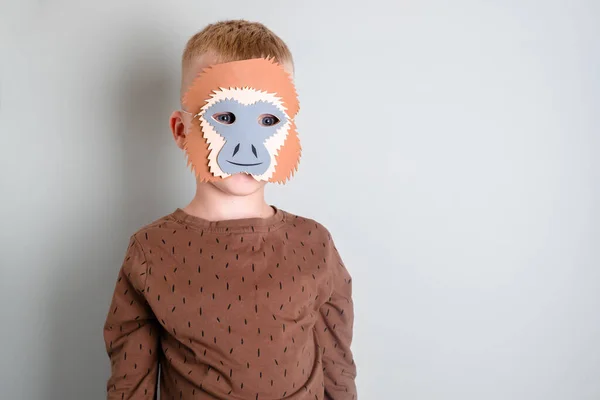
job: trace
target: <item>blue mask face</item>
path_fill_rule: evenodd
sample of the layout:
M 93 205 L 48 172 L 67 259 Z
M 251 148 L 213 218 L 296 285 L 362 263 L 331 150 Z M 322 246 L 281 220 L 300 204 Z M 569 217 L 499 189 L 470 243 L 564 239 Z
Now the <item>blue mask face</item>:
M 254 175 L 260 175 L 265 173 L 271 164 L 271 157 L 265 145 L 266 141 L 276 133 L 278 129 L 288 122 L 287 115 L 270 102 L 258 101 L 252 104 L 245 105 L 233 99 L 224 99 L 207 108 L 201 116 L 209 123 L 214 130 L 224 139 L 225 143 L 218 153 L 217 163 L 222 171 L 231 175 L 238 173 L 246 173 Z

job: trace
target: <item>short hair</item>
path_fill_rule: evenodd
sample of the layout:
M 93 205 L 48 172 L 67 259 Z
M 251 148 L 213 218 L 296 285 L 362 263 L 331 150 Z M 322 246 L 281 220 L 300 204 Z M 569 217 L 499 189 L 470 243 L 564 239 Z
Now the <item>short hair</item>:
M 183 53 L 182 62 L 182 69 L 184 73 L 191 62 L 194 58 L 206 53 L 213 53 L 221 63 L 226 62 L 244 60 L 263 57 L 272 57 L 279 63 L 289 62 L 293 64 L 292 54 L 283 40 L 261 23 L 242 20 L 227 20 L 208 25 L 189 39 Z

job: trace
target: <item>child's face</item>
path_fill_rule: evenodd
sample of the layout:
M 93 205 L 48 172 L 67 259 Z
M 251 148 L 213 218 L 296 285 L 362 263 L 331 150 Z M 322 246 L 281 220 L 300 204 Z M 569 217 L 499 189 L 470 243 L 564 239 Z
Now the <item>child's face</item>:
M 267 182 L 263 181 L 258 181 L 248 174 L 242 173 L 237 173 L 224 179 L 208 183 L 201 183 L 199 178 L 197 184 L 210 184 L 227 194 L 237 196 L 246 196 L 263 189 Z M 207 53 L 200 56 L 193 60 L 191 64 L 186 70 L 182 79 L 182 85 L 181 92 L 182 96 L 188 89 L 197 75 L 205 68 L 218 62 L 218 59 L 215 55 Z M 179 148 L 183 149 L 185 144 L 185 135 L 189 132 L 193 119 L 193 115 L 179 111 L 175 111 L 171 116 L 170 123 L 174 138 Z M 286 72 L 293 76 L 293 66 L 291 62 L 286 62 L 282 64 Z

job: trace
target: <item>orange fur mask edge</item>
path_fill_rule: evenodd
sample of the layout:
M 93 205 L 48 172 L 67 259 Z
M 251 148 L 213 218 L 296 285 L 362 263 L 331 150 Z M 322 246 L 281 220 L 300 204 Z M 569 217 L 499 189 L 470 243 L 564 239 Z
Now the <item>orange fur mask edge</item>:
M 187 133 L 184 147 L 190 167 L 201 182 L 209 182 L 225 178 L 230 175 L 223 172 L 216 161 L 225 141 L 221 136 L 212 129 L 208 120 L 203 114 L 206 108 L 220 99 L 231 99 L 249 104 L 268 101 L 273 102 L 287 117 L 287 123 L 277 131 L 276 137 L 272 138 L 267 146 L 271 159 L 270 169 L 262 175 L 252 175 L 255 179 L 279 183 L 284 183 L 293 176 L 297 170 L 301 154 L 301 148 L 294 120 L 299 110 L 299 104 L 295 87 L 291 76 L 273 59 L 258 58 L 212 65 L 202 70 L 195 79 L 181 101 L 186 110 L 194 115 L 191 127 Z

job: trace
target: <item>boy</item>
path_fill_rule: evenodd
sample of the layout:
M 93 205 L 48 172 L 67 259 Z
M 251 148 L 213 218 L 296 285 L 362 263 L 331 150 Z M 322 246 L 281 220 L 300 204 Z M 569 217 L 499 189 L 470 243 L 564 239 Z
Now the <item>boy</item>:
M 356 399 L 355 368 L 350 348 L 353 322 L 351 280 L 326 229 L 314 221 L 289 214 L 264 202 L 265 182 L 285 182 L 295 171 L 300 153 L 293 118 L 298 107 L 291 76 L 293 72 L 292 57 L 286 45 L 263 25 L 244 21 L 229 21 L 210 25 L 190 39 L 183 54 L 182 83 L 183 110 L 172 113 L 170 124 L 176 144 L 185 151 L 197 178 L 197 193 L 189 205 L 141 229 L 132 237 L 120 272 L 103 334 L 113 370 L 107 385 L 109 399 L 156 399 L 160 366 L 160 399 L 330 399 L 337 400 Z

